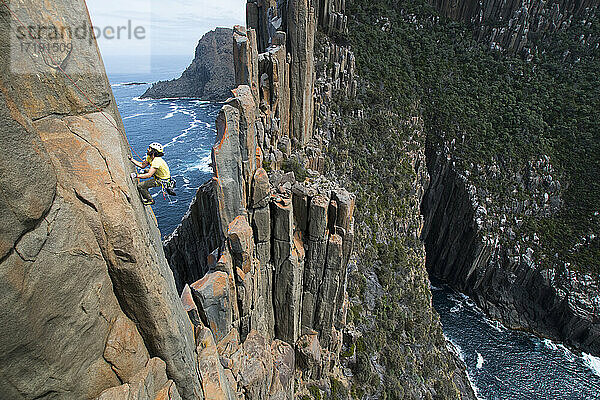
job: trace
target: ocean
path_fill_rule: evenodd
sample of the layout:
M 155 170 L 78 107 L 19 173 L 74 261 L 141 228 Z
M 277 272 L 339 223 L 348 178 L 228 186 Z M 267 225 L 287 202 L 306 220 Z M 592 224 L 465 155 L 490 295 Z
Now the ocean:
M 461 359 L 465 362 L 468 374 L 480 399 L 494 400 L 577 400 L 600 399 L 600 359 L 586 354 L 576 354 L 560 344 L 522 332 L 507 329 L 498 322 L 489 320 L 479 308 L 469 298 L 441 284 L 432 287 L 433 305 L 440 315 L 444 334 L 453 345 Z
M 445 336 L 451 342 L 466 365 L 467 371 L 480 399 L 491 400 L 569 400 L 600 399 L 600 359 L 586 354 L 576 354 L 559 344 L 523 333 L 509 330 L 498 323 L 487 319 L 471 300 L 443 286 L 432 286 L 434 306 L 440 315 Z M 139 98 L 153 81 L 177 78 L 191 61 L 191 57 L 153 57 L 151 74 L 111 74 L 111 66 L 123 60 L 105 60 L 112 87 L 131 145 L 142 156 L 150 142 L 159 142 L 166 146 L 165 159 L 178 182 L 177 197 L 164 199 L 157 189 L 153 189 L 156 203 L 153 207 L 163 239 L 172 233 L 186 212 L 197 188 L 211 178 L 210 156 L 216 133 L 215 120 L 222 105 L 190 99 L 139 100 Z M 126 85 L 134 82 L 145 82 L 141 85 Z
M 176 197 L 164 196 L 159 188 L 150 189 L 156 202 L 153 208 L 162 237 L 165 238 L 173 232 L 188 209 L 198 187 L 211 178 L 212 170 L 209 165 L 211 161 L 211 150 L 216 134 L 215 121 L 222 104 L 201 101 L 194 99 L 168 99 L 156 100 L 139 98 L 154 81 L 177 78 L 192 60 L 187 57 L 161 56 L 152 58 L 152 72 L 147 74 L 111 74 L 111 66 L 118 65 L 121 60 L 105 60 L 110 82 L 131 146 L 143 158 L 149 143 L 160 142 L 165 148 L 164 160 L 168 163 L 172 176 L 177 180 Z

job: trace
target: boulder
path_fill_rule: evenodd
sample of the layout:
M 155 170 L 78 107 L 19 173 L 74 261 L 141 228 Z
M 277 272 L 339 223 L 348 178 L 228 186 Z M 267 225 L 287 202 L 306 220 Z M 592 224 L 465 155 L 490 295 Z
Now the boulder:
M 295 361 L 294 349 L 287 343 L 277 339 L 271 343 L 271 352 L 273 359 L 273 378 L 270 390 L 270 395 L 272 399 L 285 399 L 292 400 L 294 396 L 294 383 Z
M 202 326 L 202 323 L 198 309 L 193 299 L 192 292 L 190 286 L 186 284 L 181 295 L 181 301 L 187 314 L 190 319 L 190 321 L 194 327 Z
M 318 332 L 312 330 L 301 336 L 296 343 L 296 358 L 298 367 L 303 371 L 303 376 L 310 379 L 318 379 L 319 377 L 321 366 L 321 348 L 318 337 Z
M 251 271 L 254 247 L 253 232 L 245 216 L 237 216 L 228 228 L 229 245 L 234 261 L 234 268 L 240 268 L 246 273 Z
M 214 334 L 216 339 L 220 340 L 228 334 L 232 325 L 234 320 L 233 303 L 235 300 L 231 290 L 228 274 L 220 271 L 207 274 L 205 277 L 191 285 L 192 295 L 200 313 L 201 317 Z
M 247 337 L 242 346 L 243 351 L 241 361 L 241 367 L 239 373 L 239 385 L 244 389 L 247 400 L 260 400 L 268 398 L 270 386 L 273 374 L 273 362 L 270 345 L 262 335 L 255 330 L 252 330 Z
M 182 400 L 173 381 L 169 380 L 161 390 L 155 396 L 154 400 Z
M 161 389 L 167 384 L 168 380 L 166 374 L 166 366 L 164 362 L 158 358 L 151 358 L 148 362 L 145 368 L 141 370 L 133 377 L 129 383 L 130 389 L 129 395 L 131 399 L 154 399 Z
M 161 360 L 157 358 L 151 358 L 145 366 L 132 377 L 129 383 L 107 389 L 100 394 L 97 400 L 168 400 L 180 400 L 181 398 L 173 381 L 167 379 L 165 367 L 165 363 Z

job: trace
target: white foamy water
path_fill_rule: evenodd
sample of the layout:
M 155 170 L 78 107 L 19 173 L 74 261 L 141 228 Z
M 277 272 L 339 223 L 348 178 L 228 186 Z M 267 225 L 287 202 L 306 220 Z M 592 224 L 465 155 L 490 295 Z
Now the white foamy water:
M 210 165 L 212 161 L 211 157 L 211 153 L 208 153 L 207 155 L 200 159 L 200 161 L 191 165 L 190 165 L 186 168 L 186 172 L 188 172 L 196 170 L 207 173 L 213 173 L 212 168 Z
M 595 375 L 600 376 L 600 359 L 599 357 L 595 357 L 584 352 L 582 357 L 585 365 L 592 370 Z
M 162 118 L 163 120 L 172 118 L 173 117 L 179 112 L 179 106 L 176 104 L 173 103 L 170 105 L 171 111 Z
M 147 98 L 142 98 L 138 96 L 136 97 L 134 97 L 131 99 L 137 102 L 151 102 L 156 101 L 155 99 Z
M 127 116 L 122 118 L 122 120 L 126 120 L 142 116 L 149 115 L 145 113 L 138 113 L 133 115 Z
M 447 287 L 434 282 L 443 289 L 432 291 L 434 305 L 440 316 L 445 337 L 467 368 L 467 374 L 474 384 L 478 398 L 493 400 L 507 399 L 514 400 L 582 400 L 593 399 L 600 400 L 600 358 L 585 354 L 579 356 L 562 344 L 521 332 L 505 328 L 499 323 L 490 320 L 475 306 L 466 301 L 463 296 L 452 291 Z
M 477 353 L 477 362 L 476 367 L 477 369 L 481 369 L 483 367 L 484 359 L 482 355 L 478 352 Z
M 451 313 L 455 313 L 459 311 L 463 308 L 462 304 L 458 304 L 456 305 L 450 309 L 450 311 Z

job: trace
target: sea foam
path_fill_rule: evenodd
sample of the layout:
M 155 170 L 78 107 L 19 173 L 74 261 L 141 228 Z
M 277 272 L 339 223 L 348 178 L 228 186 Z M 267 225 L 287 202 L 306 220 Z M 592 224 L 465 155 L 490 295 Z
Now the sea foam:
M 582 357 L 585 365 L 592 370 L 595 375 L 600 376 L 600 359 L 599 357 L 595 357 L 589 354 L 585 353 L 583 353 Z

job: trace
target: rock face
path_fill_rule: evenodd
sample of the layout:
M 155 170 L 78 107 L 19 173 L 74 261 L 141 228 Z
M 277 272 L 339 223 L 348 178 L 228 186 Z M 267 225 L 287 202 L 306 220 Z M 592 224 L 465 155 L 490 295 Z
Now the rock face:
M 532 1 L 518 0 L 508 0 L 464 1 L 459 3 L 452 0 L 432 0 L 431 2 L 446 16 L 472 24 L 479 40 L 488 42 L 491 48 L 513 52 L 522 52 L 528 55 L 536 51 L 535 45 L 532 45 L 532 41 L 545 35 L 565 30 L 572 22 L 574 17 L 590 18 L 596 14 L 599 4 L 598 0 L 586 0 L 582 1 L 570 0 L 551 1 L 537 0 Z
M 355 197 L 333 180 L 324 177 L 326 136 L 322 129 L 314 129 L 314 112 L 330 115 L 326 103 L 335 93 L 355 94 L 354 57 L 348 48 L 324 41 L 315 56 L 315 30 L 330 34 L 345 31 L 344 1 L 248 2 L 248 29 L 237 26 L 227 39 L 234 59 L 235 88 L 217 118 L 217 139 L 212 150 L 213 179 L 201 187 L 181 225 L 162 247 L 155 222 L 143 207 L 129 174 L 133 169 L 127 159 L 129 151 L 122 124 L 95 44 L 64 57 L 60 67 L 75 77 L 86 96 L 42 56 L 0 57 L 0 127 L 4 135 L 0 145 L 0 216 L 5 223 L 0 227 L 0 279 L 3 291 L 0 316 L 4 330 L 0 339 L 0 390 L 7 398 L 128 399 L 291 399 L 313 387 L 346 398 L 351 384 L 342 371 L 340 356 L 343 346 L 356 345 L 356 336 L 346 331 L 348 268 L 353 249 Z M 80 26 L 80 15 L 87 15 L 84 1 L 54 2 L 42 12 L 30 0 L 16 0 L 10 3 L 21 19 L 36 25 Z M 204 71 L 205 45 L 218 55 L 220 30 L 200 44 L 195 62 L 182 77 L 197 84 L 193 73 Z M 0 50 L 7 51 L 13 31 L 8 23 L 0 25 Z M 32 61 L 35 72 L 21 74 L 14 72 Z M 0 19 L 14 22 L 5 8 L 0 8 Z M 421 269 L 418 291 L 426 291 Z M 211 84 L 201 83 L 203 94 Z
M 595 277 L 570 270 L 568 265 L 560 266 L 543 255 L 535 254 L 533 248 L 540 244 L 537 234 L 523 235 L 517 234 L 527 217 L 552 217 L 559 213 L 564 204 L 559 173 L 555 171 L 548 155 L 529 160 L 524 170 L 507 172 L 499 164 L 462 166 L 454 159 L 456 147 L 455 143 L 444 143 L 428 149 L 428 167 L 431 183 L 421 204 L 425 222 L 422 236 L 427 246 L 427 267 L 431 274 L 474 298 L 487 314 L 510 327 L 527 330 L 565 343 L 573 347 L 596 355 L 600 354 L 600 305 L 597 300 L 599 285 Z M 597 0 L 583 1 L 470 1 L 459 3 L 433 0 L 435 4 L 445 16 L 471 23 L 480 41 L 488 42 L 493 49 L 515 52 L 528 56 L 536 52 L 541 39 L 548 35 L 558 35 L 570 26 L 584 26 L 595 17 L 600 4 Z M 514 195 L 506 205 L 475 181 L 476 177 L 492 181 L 508 193 L 522 193 L 526 195 Z M 581 35 L 580 40 L 593 46 L 598 37 Z M 568 48 L 562 59 L 569 54 Z
M 193 61 L 178 79 L 157 82 L 140 97 L 157 99 L 166 98 L 188 97 L 212 101 L 224 101 L 230 96 L 230 92 L 234 87 L 234 77 L 232 51 L 232 30 L 228 28 L 218 28 L 205 34 L 198 43 Z
M 432 275 L 449 283 L 459 290 L 473 297 L 486 313 L 510 327 L 529 330 L 563 342 L 592 354 L 600 355 L 600 324 L 597 318 L 600 308 L 594 300 L 599 290 L 597 281 L 590 276 L 568 271 L 563 272 L 536 264 L 529 250 L 521 248 L 514 240 L 504 243 L 500 242 L 501 232 L 510 232 L 513 228 L 509 225 L 500 229 L 496 225 L 486 226 L 496 220 L 495 214 L 482 211 L 485 207 L 477 190 L 465 175 L 456 170 L 447 154 L 440 150 L 429 149 L 428 165 L 431 181 L 421 207 L 426 220 L 422 234 L 427 248 L 427 267 Z M 531 206 L 518 206 L 515 212 L 517 216 L 533 210 Z M 537 212 L 552 212 L 550 201 L 547 208 L 542 208 Z M 526 174 L 536 181 L 535 168 Z
M 0 60 L 0 122 L 3 138 L 0 151 L 3 170 L 1 178 L 0 279 L 3 293 L 0 317 L 3 328 L 0 344 L 2 354 L 0 391 L 7 398 L 37 398 L 47 396 L 78 399 L 90 399 L 140 373 L 157 383 L 157 390 L 167 383 L 165 373 L 176 382 L 178 391 L 186 399 L 201 398 L 202 390 L 195 366 L 195 350 L 192 330 L 176 292 L 174 280 L 164 257 L 158 230 L 140 203 L 135 186 L 128 177 L 132 169 L 126 158 L 129 150 L 123 135 L 123 128 L 96 45 L 83 45 L 62 62 L 62 68 L 80 82 L 80 87 L 95 104 L 91 104 L 60 71 L 50 66 L 44 58 L 16 52 L 8 54 L 16 20 L 2 7 L 0 33 L 3 54 Z M 23 0 L 10 3 L 11 8 L 26 24 L 39 25 L 79 26 L 87 12 L 84 1 L 54 2 L 42 13 L 35 12 L 38 3 Z M 160 380 L 156 368 L 143 372 L 150 355 L 163 359 Z

